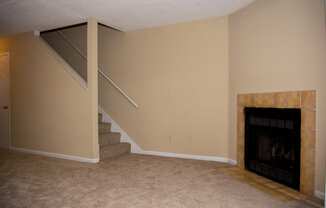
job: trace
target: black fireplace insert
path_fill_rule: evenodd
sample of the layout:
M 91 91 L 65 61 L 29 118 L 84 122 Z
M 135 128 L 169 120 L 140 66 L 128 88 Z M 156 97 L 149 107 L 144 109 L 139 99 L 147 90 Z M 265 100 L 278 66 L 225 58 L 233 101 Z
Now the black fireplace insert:
M 300 151 L 301 137 L 300 133 L 301 127 L 301 109 L 263 108 L 246 107 L 245 110 L 245 168 L 248 170 L 288 186 L 299 191 L 300 187 Z

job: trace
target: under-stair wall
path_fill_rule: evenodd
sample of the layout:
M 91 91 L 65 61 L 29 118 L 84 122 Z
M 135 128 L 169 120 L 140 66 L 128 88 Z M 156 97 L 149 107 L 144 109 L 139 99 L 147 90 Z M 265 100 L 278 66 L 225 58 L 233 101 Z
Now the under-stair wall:
M 70 65 L 73 70 L 87 83 L 87 23 L 84 23 L 65 27 L 41 32 L 40 37 L 60 56 L 66 63 Z

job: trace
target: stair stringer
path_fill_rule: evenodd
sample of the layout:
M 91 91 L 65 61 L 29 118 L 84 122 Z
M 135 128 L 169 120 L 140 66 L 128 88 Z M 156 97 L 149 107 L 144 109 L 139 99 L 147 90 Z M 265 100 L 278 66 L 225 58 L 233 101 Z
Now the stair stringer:
M 131 153 L 142 154 L 144 151 L 124 130 L 119 126 L 119 124 L 114 121 L 109 114 L 104 111 L 102 107 L 99 106 L 98 109 L 99 113 L 103 114 L 102 115 L 102 121 L 104 122 L 111 123 L 111 132 L 117 132 L 121 134 L 121 142 L 126 142 L 131 144 Z

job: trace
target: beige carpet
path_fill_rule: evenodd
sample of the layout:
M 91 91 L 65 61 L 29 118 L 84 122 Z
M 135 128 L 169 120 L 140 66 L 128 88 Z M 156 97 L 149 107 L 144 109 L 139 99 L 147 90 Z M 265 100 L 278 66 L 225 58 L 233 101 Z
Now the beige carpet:
M 0 208 L 14 208 L 18 207 L 31 208 L 66 208 L 70 207 L 79 208 L 105 207 L 120 208 L 199 208 L 203 207 L 220 208 L 262 208 L 266 207 L 287 208 L 311 207 L 303 202 L 277 196 L 261 190 L 247 183 L 227 174 L 225 170 L 229 166 L 219 163 L 135 155 L 127 155 L 111 160 L 104 161 L 98 164 L 88 164 L 17 153 L 0 150 Z

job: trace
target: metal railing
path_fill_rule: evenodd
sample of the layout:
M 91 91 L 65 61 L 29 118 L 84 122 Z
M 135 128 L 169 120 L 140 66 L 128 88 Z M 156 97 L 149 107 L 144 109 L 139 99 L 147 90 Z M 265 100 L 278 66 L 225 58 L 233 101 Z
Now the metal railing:
M 116 83 L 106 74 L 102 71 L 102 67 L 100 65 L 98 68 L 98 73 L 116 89 L 122 95 L 135 107 L 138 108 L 139 106 L 126 92 L 119 87 L 117 83 Z M 87 57 L 83 54 L 81 50 L 72 43 L 61 31 L 56 31 L 59 36 L 71 46 L 84 60 L 87 60 Z

